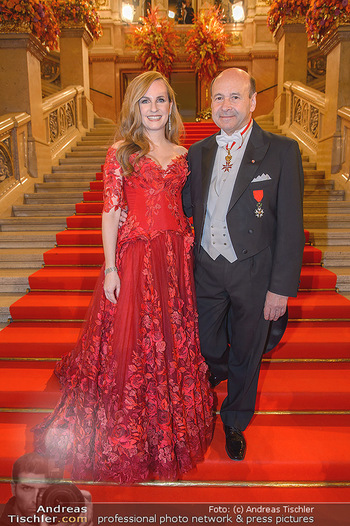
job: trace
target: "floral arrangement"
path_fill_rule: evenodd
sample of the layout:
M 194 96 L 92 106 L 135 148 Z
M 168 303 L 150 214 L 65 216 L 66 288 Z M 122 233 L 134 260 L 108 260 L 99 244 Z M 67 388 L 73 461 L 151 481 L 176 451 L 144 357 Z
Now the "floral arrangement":
M 96 40 L 102 35 L 102 28 L 94 2 L 91 0 L 52 0 L 51 4 L 56 17 L 59 22 L 61 28 L 64 27 L 86 26 L 89 31 Z
M 0 0 L 0 27 L 2 31 L 19 32 L 26 30 L 34 35 L 46 46 L 52 50 L 58 47 L 58 42 L 59 28 L 53 11 L 51 5 L 47 2 L 36 0 Z
M 218 70 L 219 62 L 225 59 L 225 47 L 228 37 L 224 31 L 224 26 L 222 22 L 222 14 L 220 9 L 212 6 L 206 11 L 204 11 L 194 17 L 194 22 L 188 33 L 189 38 L 186 44 L 186 50 L 198 76 L 205 81 L 210 82 L 215 76 Z
M 196 122 L 200 122 L 202 120 L 210 120 L 212 117 L 212 112 L 210 107 L 208 108 L 207 108 L 198 113 L 196 118 Z
M 292 23 L 305 22 L 305 17 L 310 6 L 310 0 L 273 0 L 267 15 L 267 23 L 270 30 L 274 35 L 280 26 L 287 23 Z
M 165 18 L 159 16 L 157 8 L 148 11 L 148 15 L 142 18 L 143 24 L 139 27 L 135 28 L 134 35 L 134 39 L 135 45 L 138 49 L 137 59 L 141 60 L 144 71 L 157 70 L 165 76 L 169 77 L 176 54 L 174 48 L 179 43 L 180 39 L 175 32 L 175 26 L 173 22 L 169 21 Z
M 325 41 L 336 29 L 341 24 L 350 23 L 350 4 L 348 0 L 327 0 L 327 3 L 323 0 L 311 0 L 311 5 L 306 17 L 306 27 L 309 38 L 314 44 L 319 44 Z

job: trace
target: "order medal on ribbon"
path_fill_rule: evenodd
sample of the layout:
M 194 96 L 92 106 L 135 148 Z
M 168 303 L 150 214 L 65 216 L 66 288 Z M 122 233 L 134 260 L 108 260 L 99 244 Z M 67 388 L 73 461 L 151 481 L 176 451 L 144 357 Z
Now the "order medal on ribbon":
M 230 151 L 227 146 L 226 148 L 228 153 L 225 157 L 226 164 L 222 166 L 222 170 L 225 172 L 229 172 L 233 165 L 231 163 L 232 157 L 230 153 Z M 231 147 L 231 149 L 233 145 L 234 145 L 234 142 L 233 144 Z
M 264 212 L 262 205 L 263 194 L 263 190 L 254 190 L 253 193 L 254 197 L 257 202 L 257 206 L 255 210 L 255 213 L 256 217 L 260 218 L 263 216 Z

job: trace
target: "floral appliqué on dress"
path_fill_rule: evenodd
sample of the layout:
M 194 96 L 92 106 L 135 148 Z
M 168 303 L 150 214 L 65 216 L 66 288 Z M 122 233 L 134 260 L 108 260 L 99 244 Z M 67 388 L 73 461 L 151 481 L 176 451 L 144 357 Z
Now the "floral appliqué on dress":
M 110 148 L 104 168 L 104 212 L 117 207 L 128 208 L 128 216 L 118 233 L 116 260 L 121 283 L 120 293 L 116 306 L 106 299 L 103 290 L 104 273 L 102 268 L 79 340 L 74 349 L 57 364 L 55 371 L 62 385 L 62 398 L 52 414 L 40 425 L 35 428 L 36 449 L 71 464 L 72 479 L 113 480 L 122 483 L 138 482 L 153 478 L 175 480 L 202 460 L 212 438 L 213 426 L 213 397 L 208 380 L 208 369 L 200 353 L 194 288 L 192 251 L 193 235 L 188 221 L 182 212 L 181 191 L 188 173 L 186 155 L 177 156 L 164 170 L 152 159 L 144 157 L 134 163 L 134 172 L 128 177 L 121 177 L 114 150 Z

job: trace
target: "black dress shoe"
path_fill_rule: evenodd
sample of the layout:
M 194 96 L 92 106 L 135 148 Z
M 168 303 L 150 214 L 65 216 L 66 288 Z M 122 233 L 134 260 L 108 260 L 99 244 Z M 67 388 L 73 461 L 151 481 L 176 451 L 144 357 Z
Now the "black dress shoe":
M 242 432 L 234 427 L 230 427 L 225 425 L 224 427 L 226 438 L 226 451 L 229 457 L 234 460 L 243 460 L 246 452 L 246 442 Z

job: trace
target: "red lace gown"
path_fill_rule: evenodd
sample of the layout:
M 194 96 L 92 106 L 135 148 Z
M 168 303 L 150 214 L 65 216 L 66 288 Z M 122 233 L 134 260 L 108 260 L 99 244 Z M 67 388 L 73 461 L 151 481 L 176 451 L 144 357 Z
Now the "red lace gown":
M 52 414 L 41 424 L 34 429 L 36 450 L 70 463 L 72 479 L 114 480 L 123 483 L 132 483 L 154 478 L 175 480 L 202 460 L 212 438 L 213 422 L 213 397 L 209 386 L 207 367 L 200 353 L 193 279 L 192 254 L 193 237 L 190 226 L 182 211 L 181 191 L 187 175 L 186 155 L 177 156 L 164 170 L 152 159 L 144 157 L 134 164 L 134 173 L 129 177 L 121 179 L 114 149 L 109 149 L 104 170 L 104 211 L 122 207 L 126 201 L 129 217 L 118 232 L 117 265 L 121 283 L 120 294 L 116 306 L 106 299 L 103 290 L 104 266 L 99 277 L 80 338 L 74 350 L 58 363 L 55 371 L 62 386 L 62 397 Z

